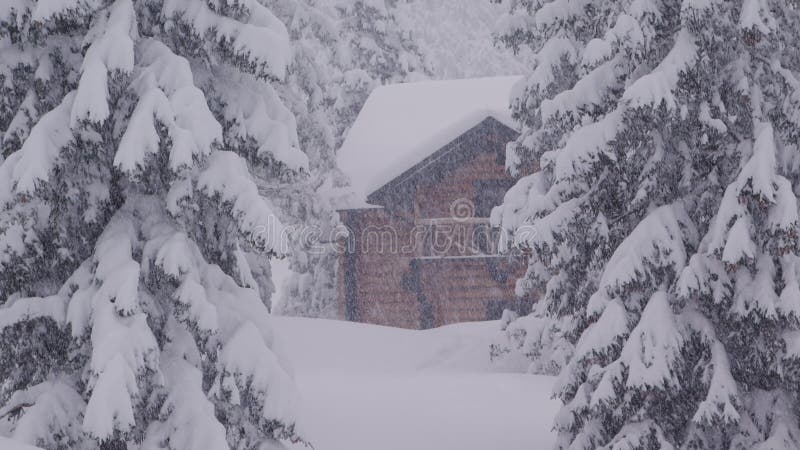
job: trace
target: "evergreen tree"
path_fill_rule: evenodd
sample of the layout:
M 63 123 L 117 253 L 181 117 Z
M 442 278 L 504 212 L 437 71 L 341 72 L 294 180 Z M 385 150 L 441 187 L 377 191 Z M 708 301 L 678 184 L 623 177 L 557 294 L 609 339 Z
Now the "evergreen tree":
M 346 200 L 348 181 L 335 166 L 335 153 L 372 90 L 381 84 L 408 81 L 429 75 L 430 71 L 410 33 L 399 24 L 393 14 L 397 3 L 380 0 L 342 0 L 320 1 L 307 0 L 295 2 L 278 2 L 277 13 L 289 30 L 295 52 L 295 60 L 290 68 L 285 98 L 289 99 L 288 105 L 297 117 L 300 140 L 311 161 L 311 175 L 300 180 L 262 183 L 260 187 L 278 198 L 282 210 L 288 213 L 281 218 L 289 225 L 289 261 L 292 274 L 281 287 L 282 296 L 276 299 L 276 313 L 297 316 L 334 318 L 338 315 L 336 282 L 337 254 L 335 242 L 341 224 L 335 209 Z
M 800 448 L 798 421 L 798 320 L 797 255 L 798 134 L 800 130 L 800 59 L 794 49 L 799 36 L 800 10 L 795 2 L 763 0 L 646 0 L 585 2 L 529 0 L 512 2 L 499 36 L 511 48 L 531 47 L 537 53 L 535 69 L 519 88 L 513 109 L 525 127 L 522 136 L 509 150 L 510 170 L 524 175 L 492 216 L 509 232 L 508 244 L 532 249 L 533 256 L 520 288 L 545 291 L 532 321 L 510 321 L 504 351 L 517 348 L 533 356 L 549 353 L 541 348 L 568 349 L 553 361 L 565 361 L 555 392 L 565 404 L 556 419 L 560 448 L 701 449 Z
M 342 30 L 339 57 L 344 70 L 336 102 L 337 122 L 341 138 L 339 145 L 343 141 L 347 131 L 356 118 L 368 96 L 375 87 L 385 84 L 425 79 L 431 74 L 431 69 L 424 59 L 410 32 L 398 23 L 393 12 L 396 6 L 397 0 L 341 0 L 336 6 L 340 16 Z
M 284 286 L 274 286 L 271 280 L 263 289 L 273 293 L 277 290 L 283 294 L 273 297 L 274 313 L 318 317 L 332 317 L 313 305 L 323 305 L 322 309 L 335 309 L 337 297 L 334 288 L 336 271 L 335 254 L 332 248 L 317 245 L 324 231 L 338 227 L 338 217 L 331 205 L 326 202 L 326 192 L 322 188 L 328 179 L 335 176 L 335 147 L 338 142 L 334 106 L 337 88 L 342 72 L 336 61 L 336 49 L 340 28 L 336 20 L 334 9 L 321 7 L 311 0 L 293 1 L 282 0 L 274 2 L 273 10 L 287 28 L 294 53 L 292 64 L 288 67 L 286 81 L 279 88 L 282 97 L 297 119 L 298 136 L 300 144 L 309 158 L 309 173 L 292 174 L 282 177 L 258 180 L 260 192 L 275 200 L 282 222 L 287 226 L 285 249 L 292 273 L 288 280 L 277 280 L 277 283 L 296 284 L 298 280 L 313 278 L 315 282 L 302 284 L 300 288 L 287 291 Z
M 5 160 L 0 167 L 0 398 L 0 412 L 14 438 L 48 448 L 124 448 L 128 445 L 150 448 L 188 449 L 273 447 L 280 440 L 302 440 L 294 422 L 294 385 L 282 359 L 273 350 L 274 338 L 260 278 L 269 276 L 257 266 L 281 251 L 284 228 L 271 201 L 258 194 L 259 180 L 291 179 L 308 170 L 309 160 L 300 150 L 294 115 L 282 102 L 280 94 L 293 53 L 287 29 L 271 10 L 254 0 L 180 0 L 46 1 L 14 0 L 0 5 L 0 125 Z

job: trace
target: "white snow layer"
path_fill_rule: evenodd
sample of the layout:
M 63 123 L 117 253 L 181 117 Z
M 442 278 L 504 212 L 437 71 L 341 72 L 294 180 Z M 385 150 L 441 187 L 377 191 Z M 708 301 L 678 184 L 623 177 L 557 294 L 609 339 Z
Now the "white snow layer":
M 347 136 L 338 154 L 338 165 L 350 179 L 357 195 L 365 197 L 488 117 L 492 117 L 511 127 L 516 128 L 509 107 L 512 88 L 522 78 L 517 76 L 457 80 L 416 82 L 382 86 L 372 92 Z
M 4 450 L 40 450 L 39 447 L 36 447 L 22 443 L 0 436 L 0 447 Z
M 519 369 L 490 363 L 488 347 L 500 328 L 497 321 L 458 324 L 427 331 L 416 331 L 328 320 L 274 317 L 273 322 L 279 342 L 291 360 L 298 388 L 304 400 L 303 416 L 309 440 L 319 450 L 528 450 L 532 448 L 552 448 L 556 440 L 551 424 L 560 403 L 550 397 L 554 377 L 502 372 Z M 300 443 L 291 450 L 306 449 Z

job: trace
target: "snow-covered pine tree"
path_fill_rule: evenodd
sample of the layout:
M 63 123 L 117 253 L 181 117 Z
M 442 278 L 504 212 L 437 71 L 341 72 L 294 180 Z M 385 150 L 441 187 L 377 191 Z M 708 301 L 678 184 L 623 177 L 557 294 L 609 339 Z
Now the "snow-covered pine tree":
M 259 179 L 258 183 L 261 193 L 273 199 L 280 213 L 280 219 L 288 226 L 285 243 L 288 259 L 296 271 L 333 272 L 335 265 L 325 266 L 309 258 L 304 247 L 292 231 L 318 227 L 317 223 L 335 219 L 333 213 L 326 214 L 312 207 L 319 201 L 319 195 L 315 190 L 318 178 L 330 171 L 334 164 L 335 126 L 330 106 L 334 101 L 332 94 L 340 72 L 333 62 L 334 46 L 337 38 L 338 28 L 331 13 L 318 8 L 313 1 L 280 0 L 272 3 L 273 12 L 286 26 L 295 56 L 287 70 L 286 81 L 279 88 L 287 106 L 296 117 L 300 144 L 309 157 L 309 173 L 285 173 L 281 176 Z M 270 280 L 269 285 L 263 287 L 272 293 L 272 306 L 279 306 L 273 311 L 282 314 L 280 307 L 286 299 L 280 297 L 282 279 Z M 319 290 L 309 295 L 324 295 Z M 264 267 L 263 272 L 270 273 L 271 269 Z
M 376 87 L 383 84 L 425 79 L 430 75 L 431 71 L 409 31 L 400 25 L 392 13 L 398 0 L 334 0 L 340 15 L 342 32 L 338 55 L 344 71 L 336 102 L 337 120 L 341 144 L 350 126 L 354 121 L 371 91 Z
M 261 190 L 277 196 L 281 211 L 288 213 L 282 218 L 290 227 L 289 239 L 290 247 L 289 265 L 292 272 L 283 286 L 276 286 L 282 294 L 274 303 L 278 314 L 315 317 L 335 317 L 337 313 L 336 272 L 338 252 L 333 244 L 340 223 L 335 208 L 346 194 L 348 181 L 335 167 L 335 153 L 371 91 L 382 83 L 407 81 L 429 75 L 429 70 L 409 32 L 397 22 L 393 14 L 396 3 L 382 0 L 305 0 L 275 2 L 276 15 L 287 25 L 296 54 L 284 90 L 290 108 L 297 116 L 300 141 L 310 160 L 311 175 L 300 180 L 275 180 L 261 184 Z
M 420 50 L 431 70 L 434 79 L 455 79 L 523 74 L 530 63 L 530 52 L 514 53 L 493 39 L 491 35 L 498 19 L 505 12 L 505 7 L 489 0 L 399 0 L 394 3 L 393 14 L 397 21 L 410 32 L 415 44 Z
M 309 157 L 310 170 L 328 171 L 335 166 L 335 149 L 337 132 L 331 112 L 342 71 L 336 59 L 336 46 L 338 42 L 340 29 L 335 16 L 335 10 L 318 6 L 314 0 L 273 0 L 273 10 L 276 15 L 286 26 L 292 45 L 294 57 L 287 71 L 286 81 L 279 88 L 287 105 L 294 113 L 297 119 L 299 137 L 302 147 Z
M 649 49 L 669 44 L 652 40 L 658 29 L 673 27 L 678 18 L 655 17 L 648 29 L 642 30 L 634 18 L 619 13 L 623 6 L 615 2 L 602 2 L 592 7 L 569 9 L 563 1 L 510 2 L 510 12 L 498 23 L 499 39 L 515 51 L 527 45 L 535 52 L 535 68 L 515 90 L 512 110 L 524 127 L 521 137 L 508 148 L 507 167 L 514 175 L 526 175 L 507 193 L 503 206 L 493 211 L 493 222 L 505 228 L 502 244 L 530 248 L 534 254 L 525 277 L 517 283 L 518 294 L 534 291 L 543 293 L 532 315 L 546 320 L 526 319 L 527 325 L 509 323 L 507 344 L 499 346 L 499 353 L 517 348 L 533 357 L 547 356 L 547 361 L 538 360 L 534 369 L 556 373 L 569 358 L 575 343 L 589 322 L 585 310 L 589 298 L 597 289 L 603 269 L 613 250 L 641 219 L 648 205 L 662 205 L 670 187 L 653 179 L 638 192 L 634 186 L 642 179 L 669 176 L 663 172 L 680 170 L 674 165 L 665 165 L 658 159 L 665 157 L 658 145 L 643 145 L 654 138 L 647 133 L 635 137 L 646 150 L 629 155 L 608 145 L 622 125 L 623 117 L 617 107 L 628 78 L 636 78 L 634 70 L 645 61 L 655 66 L 664 49 L 658 55 Z M 616 153 L 624 153 L 619 162 Z
M 0 167 L 0 384 L 0 414 L 14 438 L 48 448 L 124 448 L 128 445 L 169 449 L 272 448 L 280 439 L 301 440 L 294 415 L 294 386 L 283 360 L 275 351 L 269 315 L 247 256 L 259 251 L 263 260 L 280 252 L 283 228 L 270 201 L 259 195 L 256 181 L 307 171 L 308 159 L 299 149 L 294 115 L 283 105 L 276 87 L 286 74 L 292 51 L 287 30 L 268 8 L 253 0 L 156 0 L 140 1 L 14 0 L 0 5 L 0 80 L 3 92 L 0 114 L 5 161 Z
M 286 81 L 278 87 L 288 107 L 296 117 L 300 144 L 309 158 L 309 173 L 297 174 L 288 173 L 281 177 L 257 180 L 261 192 L 274 199 L 287 230 L 288 263 L 292 273 L 286 280 L 277 280 L 282 286 L 265 285 L 263 289 L 280 293 L 272 299 L 276 314 L 318 317 L 333 317 L 336 313 L 336 301 L 335 280 L 337 255 L 334 248 L 319 241 L 326 241 L 339 224 L 338 216 L 329 200 L 331 186 L 344 183 L 335 166 L 335 150 L 340 140 L 341 131 L 336 122 L 335 103 L 344 76 L 337 50 L 341 31 L 337 10 L 332 7 L 325 7 L 312 0 L 282 0 L 273 2 L 272 7 L 277 17 L 287 26 L 295 57 L 287 71 Z
M 511 190 L 493 218 L 511 233 L 511 245 L 531 247 L 534 257 L 520 287 L 545 289 L 531 332 L 511 321 L 507 345 L 534 355 L 542 354 L 542 327 L 555 331 L 543 343 L 574 349 L 557 382 L 556 393 L 565 404 L 556 419 L 560 448 L 693 449 L 800 448 L 798 421 L 799 322 L 797 190 L 800 125 L 800 60 L 794 50 L 799 37 L 800 7 L 796 2 L 749 0 L 582 2 L 513 1 L 500 36 L 511 48 L 528 45 L 538 52 L 536 68 L 519 91 L 514 110 L 526 128 L 520 140 L 509 149 L 510 168 L 528 174 Z

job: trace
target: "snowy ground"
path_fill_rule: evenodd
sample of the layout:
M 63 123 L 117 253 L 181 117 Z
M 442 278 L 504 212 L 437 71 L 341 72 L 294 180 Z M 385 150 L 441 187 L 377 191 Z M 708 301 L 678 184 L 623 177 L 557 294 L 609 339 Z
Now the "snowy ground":
M 0 449 L 5 450 L 42 450 L 37 447 L 32 446 L 17 442 L 7 438 L 0 436 Z
M 487 362 L 488 344 L 498 326 L 496 322 L 462 324 L 421 332 L 334 321 L 275 317 L 276 333 L 294 366 L 297 383 L 305 401 L 303 414 L 307 434 L 317 450 L 466 450 L 551 448 L 554 438 L 550 430 L 553 416 L 558 406 L 550 397 L 552 378 L 503 372 L 512 367 L 493 367 Z

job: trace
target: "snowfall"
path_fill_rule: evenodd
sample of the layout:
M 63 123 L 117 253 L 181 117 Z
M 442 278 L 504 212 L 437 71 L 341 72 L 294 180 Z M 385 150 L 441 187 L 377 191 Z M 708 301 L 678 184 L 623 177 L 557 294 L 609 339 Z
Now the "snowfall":
M 329 320 L 274 317 L 275 327 L 284 351 L 293 364 L 297 384 L 302 396 L 304 426 L 308 438 L 316 450 L 530 450 L 534 448 L 552 448 L 555 438 L 550 428 L 559 403 L 551 399 L 552 377 L 520 373 L 518 362 L 490 363 L 488 347 L 499 327 L 498 322 L 463 323 L 425 331 L 415 331 Z M 298 444 L 293 450 L 305 448 Z

